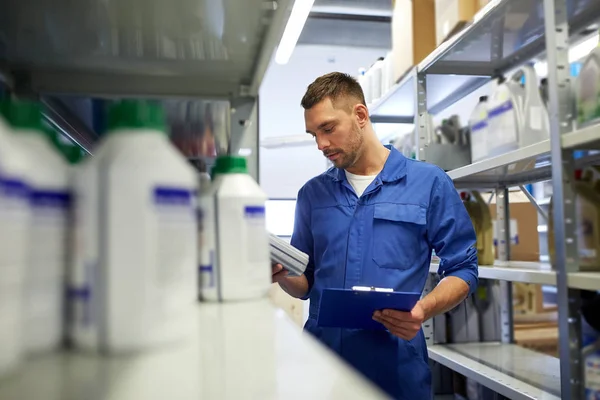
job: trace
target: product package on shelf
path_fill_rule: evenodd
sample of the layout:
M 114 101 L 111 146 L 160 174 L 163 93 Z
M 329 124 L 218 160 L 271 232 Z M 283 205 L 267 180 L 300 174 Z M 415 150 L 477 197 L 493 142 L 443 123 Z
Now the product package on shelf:
M 549 117 L 540 92 L 537 75 L 532 66 L 523 66 L 509 79 L 500 77 L 491 97 L 488 102 L 487 156 L 496 156 L 506 152 L 538 143 L 549 138 Z
M 269 234 L 271 257 L 272 262 L 281 264 L 288 272 L 288 276 L 299 276 L 304 273 L 309 260 L 308 255 L 297 249 L 282 239 L 273 234 Z
M 197 229 L 193 197 L 198 187 L 193 168 L 170 143 L 166 132 L 164 113 L 161 107 L 152 101 L 125 100 L 112 104 L 108 114 L 109 128 L 106 136 L 95 155 L 81 165 L 79 180 L 88 183 L 75 185 L 83 252 L 82 256 L 72 265 L 70 282 L 70 304 L 74 311 L 70 334 L 74 347 L 78 349 L 111 353 L 139 351 L 153 346 L 183 339 L 194 330 L 194 308 L 197 291 Z
M 577 123 L 582 126 L 597 122 L 600 118 L 600 47 L 596 47 L 587 57 L 581 69 L 576 85 L 576 95 Z
M 576 171 L 573 183 L 573 188 L 576 194 L 575 204 L 577 219 L 577 239 L 580 269 L 584 271 L 600 271 L 600 166 L 593 166 L 585 169 Z M 555 256 L 554 233 L 554 222 L 552 214 L 553 208 L 553 202 L 551 199 L 549 210 L 548 233 L 548 245 L 550 258 L 553 262 Z
M 462 192 L 461 197 L 469 215 L 476 233 L 477 243 L 478 261 L 479 265 L 494 265 L 493 224 L 490 210 L 487 204 L 479 192 L 473 190 L 471 193 Z

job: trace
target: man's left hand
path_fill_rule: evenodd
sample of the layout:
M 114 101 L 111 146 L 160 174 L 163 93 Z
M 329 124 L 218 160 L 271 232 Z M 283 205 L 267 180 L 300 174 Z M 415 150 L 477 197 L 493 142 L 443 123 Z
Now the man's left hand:
M 389 332 L 398 337 L 407 340 L 413 339 L 417 334 L 421 328 L 421 326 L 425 319 L 425 312 L 420 302 L 418 302 L 410 312 L 405 312 L 388 309 L 380 311 L 376 311 L 373 316 L 374 320 L 383 324 L 387 328 Z

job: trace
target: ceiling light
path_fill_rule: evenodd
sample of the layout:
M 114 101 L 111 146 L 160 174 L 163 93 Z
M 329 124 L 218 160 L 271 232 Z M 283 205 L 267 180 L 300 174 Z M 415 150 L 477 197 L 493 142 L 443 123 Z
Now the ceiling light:
M 287 63 L 292 54 L 315 0 L 295 0 L 292 11 L 286 26 L 275 56 L 275 62 L 282 65 Z

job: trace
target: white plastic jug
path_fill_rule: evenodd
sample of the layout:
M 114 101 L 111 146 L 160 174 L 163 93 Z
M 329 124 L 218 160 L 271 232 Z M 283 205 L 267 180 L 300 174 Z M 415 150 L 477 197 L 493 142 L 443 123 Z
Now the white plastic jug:
M 478 103 L 473 112 L 469 120 L 470 136 L 471 155 L 472 163 L 483 159 L 487 157 L 488 125 L 488 96 L 481 96 Z
M 540 92 L 537 74 L 532 66 L 523 66 L 512 77 L 513 82 L 520 82 L 523 77 L 525 82 L 521 86 L 522 90 L 516 91 L 522 104 L 521 107 L 522 127 L 519 133 L 519 147 L 522 148 L 549 139 L 549 116 Z
M 271 283 L 271 269 L 269 240 L 265 222 L 265 203 L 268 198 L 258 185 L 247 173 L 245 159 L 240 157 L 220 156 L 217 161 L 214 185 L 215 213 L 217 226 L 216 247 L 218 266 L 214 271 L 215 289 L 202 294 L 206 301 L 229 301 L 257 299 L 267 296 Z
M 29 214 L 28 191 L 24 176 L 29 166 L 29 159 L 24 151 L 17 144 L 13 137 L 12 131 L 5 117 L 9 112 L 10 105 L 8 100 L 0 100 L 0 344 L 0 377 L 15 370 L 18 366 L 23 356 L 22 326 L 23 290 L 24 272 L 26 268 L 29 220 Z
M 30 189 L 30 218 L 27 267 L 25 271 L 24 290 L 24 314 L 23 337 L 27 353 L 37 353 L 50 351 L 58 347 L 63 338 L 64 281 L 66 270 L 67 223 L 70 204 L 68 165 L 55 145 L 56 141 L 55 133 L 43 126 L 41 108 L 37 103 L 25 101 L 13 102 L 10 108 L 10 122 L 15 133 L 15 138 L 28 153 L 30 159 L 28 168 L 25 172 L 25 179 Z
M 197 234 L 196 215 L 193 193 L 198 189 L 194 170 L 170 143 L 165 133 L 164 114 L 157 104 L 145 101 L 125 100 L 111 106 L 109 117 L 110 134 L 102 145 L 105 149 L 98 152 L 96 166 L 98 173 L 97 208 L 93 211 L 98 213 L 98 259 L 89 275 L 90 310 L 97 336 L 97 348 L 109 352 L 126 352 L 140 350 L 156 344 L 179 340 L 194 331 L 194 307 L 197 291 Z

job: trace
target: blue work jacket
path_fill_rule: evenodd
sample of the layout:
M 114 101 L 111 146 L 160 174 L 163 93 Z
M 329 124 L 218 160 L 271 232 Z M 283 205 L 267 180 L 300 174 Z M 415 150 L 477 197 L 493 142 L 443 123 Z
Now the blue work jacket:
M 397 291 L 422 292 L 429 272 L 432 248 L 441 259 L 439 275 L 459 277 L 469 284 L 471 292 L 475 289 L 478 281 L 476 238 L 472 224 L 452 181 L 444 171 L 434 165 L 408 159 L 391 146 L 387 146 L 391 152 L 382 170 L 359 198 L 347 180 L 344 169 L 333 168 L 307 182 L 298 193 L 292 245 L 308 254 L 310 260 L 305 274 L 309 284 L 310 312 L 305 329 L 378 385 L 394 398 L 406 400 L 431 399 L 431 378 L 424 335 L 422 331 L 412 340 L 406 341 L 393 336 L 387 331 L 357 330 L 319 327 L 316 323 L 322 291 L 326 288 L 351 288 L 355 286 L 369 286 L 391 288 Z

